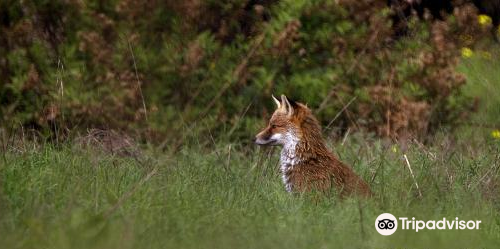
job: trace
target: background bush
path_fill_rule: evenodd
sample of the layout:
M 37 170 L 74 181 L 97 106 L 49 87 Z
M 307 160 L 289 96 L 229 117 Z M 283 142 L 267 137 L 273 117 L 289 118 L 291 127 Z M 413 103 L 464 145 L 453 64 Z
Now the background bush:
M 325 127 L 335 134 L 351 129 L 364 130 L 395 138 L 426 135 L 445 125 L 451 127 L 472 109 L 474 103 L 460 92 L 465 79 L 456 69 L 461 49 L 474 45 L 484 31 L 477 23 L 476 10 L 470 5 L 461 5 L 443 19 L 408 17 L 405 35 L 395 31 L 391 20 L 395 12 L 382 1 L 327 0 L 305 1 L 224 0 L 150 1 L 117 0 L 113 1 L 42 0 L 38 1 L 1 1 L 0 52 L 0 81 L 1 123 L 9 129 L 21 126 L 35 129 L 46 137 L 59 139 L 69 135 L 69 131 L 91 128 L 118 129 L 136 133 L 149 141 L 182 143 L 183 139 L 195 130 L 226 135 L 235 138 L 247 137 L 255 132 L 273 108 L 270 95 L 284 93 L 311 106 Z

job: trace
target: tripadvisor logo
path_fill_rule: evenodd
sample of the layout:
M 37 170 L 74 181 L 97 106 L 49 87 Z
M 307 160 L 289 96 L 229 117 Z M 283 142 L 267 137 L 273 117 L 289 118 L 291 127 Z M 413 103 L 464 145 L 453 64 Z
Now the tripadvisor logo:
M 464 229 L 472 230 L 477 229 L 478 231 L 481 221 L 479 220 L 474 221 L 472 220 L 467 221 L 463 220 L 459 220 L 458 217 L 453 220 L 448 220 L 445 218 L 437 221 L 435 220 L 427 220 L 429 221 L 416 220 L 414 217 L 410 219 L 406 217 L 399 217 L 399 222 L 402 230 L 414 230 L 415 232 L 426 229 L 431 230 L 466 230 Z M 391 235 L 397 230 L 398 226 L 398 219 L 390 213 L 383 213 L 376 218 L 375 223 L 375 227 L 377 231 L 382 235 L 386 236 Z
M 379 215 L 375 221 L 375 227 L 378 232 L 382 235 L 387 236 L 387 235 L 391 235 L 397 230 L 398 224 L 396 217 L 389 213 L 382 213 L 384 214 Z

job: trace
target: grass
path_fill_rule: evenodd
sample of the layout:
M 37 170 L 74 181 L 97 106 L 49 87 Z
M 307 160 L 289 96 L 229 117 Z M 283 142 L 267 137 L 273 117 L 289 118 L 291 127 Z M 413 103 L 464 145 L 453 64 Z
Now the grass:
M 488 183 L 498 181 L 500 144 L 492 141 L 471 150 L 461 144 L 423 148 L 416 144 L 410 144 L 406 152 L 423 196 L 419 197 L 411 176 L 401 156 L 402 150 L 395 151 L 376 140 L 367 142 L 362 136 L 354 135 L 349 138 L 344 145 L 336 144 L 337 150 L 343 160 L 352 164 L 356 171 L 366 179 L 374 179 L 370 184 L 376 196 L 367 202 L 354 199 L 319 198 L 313 195 L 290 195 L 285 192 L 276 169 L 277 157 L 268 157 L 270 151 L 234 144 L 230 155 L 228 144 L 219 144 L 216 152 L 197 147 L 186 148 L 171 158 L 154 154 L 146 155 L 151 159 L 144 162 L 77 148 L 68 145 L 57 148 L 47 145 L 39 149 L 7 154 L 0 172 L 2 183 L 0 238 L 3 248 L 271 248 L 321 248 L 325 247 L 374 248 L 408 247 L 415 248 L 443 247 L 470 248 L 494 248 L 500 239 L 499 188 Z M 460 217 L 465 220 L 482 220 L 481 229 L 470 231 L 425 231 L 417 232 L 400 230 L 390 237 L 380 236 L 374 229 L 375 218 L 384 211 L 398 216 L 415 217 L 422 220 Z M 156 174 L 140 185 L 141 180 L 156 168 Z
M 10 145 L 0 162 L 0 248 L 351 248 L 497 248 L 500 240 L 500 141 L 489 137 L 489 128 L 478 128 L 466 126 L 452 135 L 442 131 L 426 146 L 413 142 L 402 145 L 396 145 L 360 134 L 349 135 L 344 144 L 336 143 L 330 145 L 342 160 L 350 164 L 372 187 L 376 197 L 369 200 L 326 198 L 312 194 L 292 195 L 284 191 L 277 168 L 277 150 L 259 148 L 243 142 L 235 144 L 221 139 L 209 148 L 195 143 L 184 147 L 174 155 L 167 155 L 152 148 L 144 148 L 142 158 L 121 157 L 68 144 L 43 146 L 35 148 Z M 480 230 L 414 231 L 400 229 L 393 235 L 386 237 L 379 235 L 374 228 L 375 218 L 386 211 L 400 217 L 415 217 L 422 220 L 443 219 L 482 220 Z M 491 110 L 500 99 L 493 90 L 499 84 L 490 64 L 480 59 L 470 59 L 461 65 L 469 80 L 468 88 L 475 96 L 486 96 L 481 111 L 474 119 L 483 122 L 499 122 L 498 109 Z M 403 153 L 408 156 L 415 178 L 409 172 Z M 209 137 L 202 135 L 198 139 L 210 141 Z M 417 191 L 414 181 L 420 186 Z
M 490 59 L 490 60 L 479 58 L 481 56 L 477 55 L 472 58 L 463 60 L 458 69 L 465 74 L 467 78 L 467 85 L 462 89 L 466 94 L 472 97 L 478 97 L 480 100 L 480 109 L 473 118 L 476 123 L 489 124 L 494 124 L 498 125 L 500 121 L 500 95 L 499 86 L 500 88 L 500 61 L 497 59 Z M 500 53 L 498 49 L 494 49 L 493 58 L 500 58 Z

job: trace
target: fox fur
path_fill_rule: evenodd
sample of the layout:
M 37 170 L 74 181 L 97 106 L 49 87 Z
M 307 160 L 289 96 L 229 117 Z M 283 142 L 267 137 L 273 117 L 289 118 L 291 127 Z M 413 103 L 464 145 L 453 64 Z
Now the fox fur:
M 288 192 L 305 192 L 315 190 L 323 192 L 330 192 L 334 187 L 338 194 L 343 197 L 354 194 L 364 196 L 370 196 L 371 192 L 369 187 L 364 180 L 354 173 L 351 168 L 336 158 L 333 153 L 329 151 L 322 137 L 320 124 L 307 106 L 301 103 L 288 100 L 283 94 L 280 101 L 273 97 L 277 107 L 271 118 L 267 127 L 257 134 L 255 141 L 258 145 L 282 145 L 282 149 L 280 159 L 280 169 L 285 187 Z

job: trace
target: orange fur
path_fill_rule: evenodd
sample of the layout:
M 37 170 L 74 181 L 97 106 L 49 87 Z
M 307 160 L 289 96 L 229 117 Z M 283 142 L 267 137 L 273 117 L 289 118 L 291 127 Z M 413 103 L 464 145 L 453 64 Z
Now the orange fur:
M 268 126 L 256 136 L 256 143 L 263 145 L 283 145 L 283 150 L 281 156 L 281 169 L 284 181 L 288 191 L 299 192 L 318 190 L 324 192 L 329 192 L 334 187 L 341 197 L 342 196 L 357 194 L 363 196 L 370 196 L 371 192 L 369 187 L 364 180 L 354 173 L 351 168 L 337 159 L 328 149 L 321 135 L 321 127 L 309 108 L 301 103 L 291 102 L 283 95 L 281 102 L 275 100 L 278 107 L 271 118 Z

